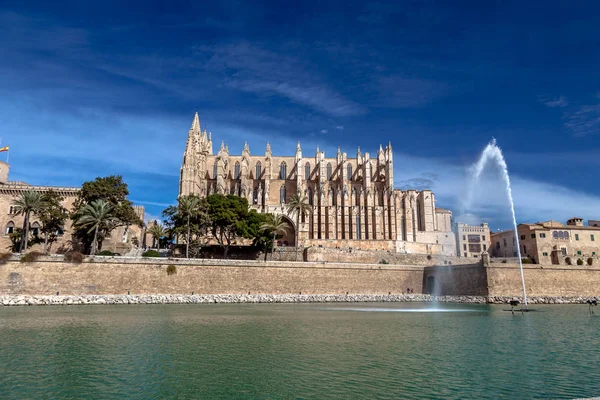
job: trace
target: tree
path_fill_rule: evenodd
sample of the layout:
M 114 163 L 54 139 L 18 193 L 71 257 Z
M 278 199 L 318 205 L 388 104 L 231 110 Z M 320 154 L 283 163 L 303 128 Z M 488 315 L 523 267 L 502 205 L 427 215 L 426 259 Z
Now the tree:
M 294 194 L 291 198 L 287 206 L 288 215 L 292 216 L 296 215 L 295 240 L 296 253 L 295 257 L 297 262 L 298 257 L 299 243 L 299 236 L 300 216 L 304 217 L 312 210 L 312 206 L 308 204 L 307 198 L 303 197 L 298 194 Z
M 99 248 L 105 236 L 110 235 L 113 229 L 119 226 L 126 226 L 135 225 L 142 226 L 143 223 L 137 214 L 133 207 L 133 203 L 127 199 L 129 193 L 127 184 L 123 182 L 122 177 L 117 175 L 105 177 L 98 177 L 92 181 L 84 182 L 76 200 L 74 203 L 71 218 L 75 221 L 78 217 L 80 210 L 98 200 L 102 200 L 109 204 L 112 208 L 112 220 L 109 225 L 100 231 L 95 245 L 90 233 L 81 227 L 74 232 L 74 236 L 80 240 L 87 251 L 97 244 Z
M 286 233 L 289 228 L 289 224 L 285 221 L 281 215 L 268 214 L 266 222 L 261 225 L 260 230 L 271 234 L 273 238 L 273 248 L 271 252 L 273 259 L 274 244 L 277 236 L 282 236 Z
M 63 229 L 66 220 L 68 216 L 67 210 L 61 204 L 64 198 L 54 191 L 50 190 L 42 195 L 42 206 L 39 212 L 39 217 L 42 224 L 41 232 L 44 234 L 44 253 L 47 253 L 52 244 L 56 240 L 59 231 Z
M 116 217 L 114 217 L 114 207 L 102 199 L 98 199 L 89 204 L 86 205 L 81 208 L 75 221 L 76 227 L 86 230 L 89 235 L 93 232 L 92 248 L 89 254 L 94 255 L 96 251 L 99 239 L 99 233 L 109 231 L 115 223 Z
M 165 236 L 166 232 L 163 224 L 159 223 L 155 220 L 154 222 L 147 230 L 148 233 L 150 233 L 157 244 L 158 249 L 160 250 L 160 242 L 161 238 Z
M 208 205 L 208 215 L 210 222 L 210 232 L 215 239 L 224 251 L 224 257 L 227 258 L 229 249 L 233 240 L 239 237 L 252 238 L 247 219 L 249 215 L 249 207 L 247 199 L 240 196 L 213 194 L 206 197 Z
M 171 206 L 163 210 L 162 214 L 165 220 L 166 234 L 172 239 L 181 236 L 186 237 L 186 258 L 189 258 L 190 252 L 190 247 L 194 236 L 197 238 L 206 234 L 209 223 L 207 212 L 208 206 L 206 199 L 200 198 L 194 194 L 179 197 L 178 206 Z M 199 246 L 194 246 L 196 255 L 200 247 L 199 243 L 195 243 Z
M 30 190 L 29 190 L 22 193 L 20 197 L 14 200 L 13 204 L 16 208 L 16 215 L 24 215 L 24 221 L 21 239 L 19 249 L 20 254 L 27 251 L 29 236 L 29 227 L 31 214 L 38 214 L 42 207 L 42 193 Z

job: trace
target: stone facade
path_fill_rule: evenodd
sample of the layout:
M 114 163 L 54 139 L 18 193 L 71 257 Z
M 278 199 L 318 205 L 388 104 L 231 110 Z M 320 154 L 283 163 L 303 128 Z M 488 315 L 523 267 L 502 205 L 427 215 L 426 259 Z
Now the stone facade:
M 384 148 L 380 146 L 375 158 L 358 150 L 355 158 L 350 158 L 338 149 L 336 156 L 328 158 L 318 147 L 313 157 L 306 157 L 298 143 L 294 156 L 274 156 L 268 143 L 264 155 L 251 155 L 247 142 L 239 156 L 229 154 L 228 146 L 222 142 L 217 154 L 213 154 L 212 134 L 201 130 L 197 112 L 189 131 L 180 174 L 179 195 L 195 194 L 205 196 L 213 193 L 238 195 L 247 198 L 250 206 L 260 212 L 284 215 L 292 229 L 280 244 L 294 246 L 295 230 L 299 231 L 299 245 L 303 247 L 312 246 L 339 247 L 350 242 L 363 249 L 387 249 L 391 247 L 398 252 L 455 255 L 455 239 L 451 227 L 451 211 L 436 208 L 434 194 L 428 190 L 401 190 L 393 188 L 393 155 L 391 143 Z M 294 194 L 302 194 L 313 207 L 312 213 L 301 220 L 299 228 L 295 226 L 295 219 L 287 215 L 286 204 Z
M 491 233 L 491 255 L 494 257 L 500 257 L 505 258 L 518 257 L 518 247 L 514 230 L 500 231 L 502 232 Z
M 600 227 L 584 225 L 582 218 L 571 218 L 566 225 L 556 221 L 539 222 L 534 224 L 518 224 L 518 233 L 522 257 L 527 257 L 540 264 L 563 264 L 568 263 L 568 257 L 574 265 L 580 259 L 585 262 L 590 258 L 595 259 L 600 256 Z M 492 235 L 494 249 L 499 246 L 501 254 L 505 236 L 514 234 L 512 230 Z
M 64 199 L 62 205 L 70 212 L 81 188 L 73 187 L 41 186 L 30 185 L 24 182 L 9 181 L 8 177 L 9 165 L 0 161 L 0 226 L 2 230 L 0 237 L 0 252 L 7 250 L 11 247 L 9 236 L 14 229 L 23 227 L 24 215 L 17 215 L 13 203 L 23 192 L 31 190 L 43 193 L 52 190 L 60 194 Z M 102 249 L 123 254 L 129 252 L 135 247 L 132 243 L 134 237 L 141 239 L 142 235 L 142 228 L 135 226 L 119 227 L 112 232 L 110 237 L 103 242 Z M 66 224 L 62 230 L 58 232 L 58 237 L 51 247 L 51 252 L 64 251 L 70 247 L 72 232 L 71 220 L 67 219 Z M 34 236 L 42 226 L 34 214 L 30 220 L 30 228 Z M 133 206 L 142 221 L 144 217 L 144 206 Z M 41 251 L 44 243 L 32 245 L 29 249 Z
M 479 258 L 483 252 L 487 252 L 490 247 L 490 231 L 487 222 L 477 226 L 473 226 L 462 223 L 456 223 L 457 254 L 459 257 L 474 258 Z

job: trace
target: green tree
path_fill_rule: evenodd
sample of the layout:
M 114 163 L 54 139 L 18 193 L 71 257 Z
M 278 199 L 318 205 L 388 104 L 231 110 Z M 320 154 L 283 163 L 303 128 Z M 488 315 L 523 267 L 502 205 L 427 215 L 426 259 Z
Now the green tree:
M 114 225 L 117 218 L 113 215 L 114 210 L 113 206 L 104 200 L 98 199 L 82 207 L 79 211 L 75 220 L 75 225 L 77 228 L 84 229 L 89 234 L 93 233 L 90 255 L 94 255 L 96 251 L 100 237 L 99 233 L 110 231 L 110 227 Z
M 289 228 L 289 224 L 285 221 L 281 215 L 268 214 L 267 217 L 266 222 L 260 226 L 260 231 L 264 232 L 268 232 L 272 236 L 273 240 L 273 244 L 271 252 L 272 258 L 275 245 L 274 245 L 276 238 L 285 235 L 285 234 Z
M 185 237 L 186 243 L 186 258 L 190 256 L 190 245 L 193 245 L 194 253 L 196 256 L 201 246 L 199 237 L 205 235 L 208 229 L 209 221 L 207 213 L 208 207 L 206 199 L 200 198 L 194 194 L 179 197 L 177 206 L 171 206 L 163 210 L 162 214 L 164 219 L 166 230 L 166 234 L 172 239 L 179 237 Z M 196 240 L 192 239 L 196 236 Z
M 158 249 L 160 250 L 160 244 L 161 238 L 162 238 L 166 235 L 166 231 L 164 225 L 155 221 L 154 222 L 147 230 L 147 233 L 150 233 L 157 244 Z
M 240 196 L 213 194 L 206 197 L 208 205 L 208 215 L 210 222 L 210 232 L 217 242 L 224 249 L 224 257 L 227 258 L 232 241 L 238 237 L 253 238 L 248 222 L 249 210 L 248 200 Z
M 121 176 L 115 175 L 116 176 L 99 177 L 92 181 L 84 182 L 76 200 L 74 203 L 71 218 L 75 221 L 81 209 L 86 206 L 98 200 L 102 200 L 109 204 L 112 208 L 112 219 L 109 225 L 100 231 L 96 244 L 100 249 L 103 239 L 107 236 L 118 226 L 124 226 L 137 225 L 141 227 L 143 223 L 133 208 L 133 203 L 126 198 L 129 194 L 128 187 Z M 88 230 L 80 227 L 74 232 L 74 236 L 80 240 L 86 250 L 89 250 L 94 244 L 91 234 Z
M 42 225 L 41 231 L 44 235 L 44 253 L 48 252 L 52 244 L 57 238 L 58 232 L 63 230 L 65 222 L 68 216 L 67 210 L 61 204 L 64 199 L 61 195 L 54 191 L 50 190 L 42 195 L 42 207 L 38 214 Z
M 291 198 L 288 203 L 287 208 L 288 215 L 293 216 L 295 215 L 296 220 L 295 233 L 295 241 L 296 253 L 295 258 L 297 262 L 298 257 L 299 245 L 299 232 L 300 220 L 301 216 L 304 217 L 312 210 L 312 206 L 308 204 L 308 201 L 306 197 L 303 197 L 298 194 L 294 194 Z
M 42 207 L 42 193 L 30 190 L 29 190 L 22 193 L 13 203 L 16 208 L 16 215 L 24 215 L 24 222 L 22 232 L 22 236 L 20 241 L 19 252 L 24 254 L 27 250 L 29 239 L 30 215 L 39 213 Z

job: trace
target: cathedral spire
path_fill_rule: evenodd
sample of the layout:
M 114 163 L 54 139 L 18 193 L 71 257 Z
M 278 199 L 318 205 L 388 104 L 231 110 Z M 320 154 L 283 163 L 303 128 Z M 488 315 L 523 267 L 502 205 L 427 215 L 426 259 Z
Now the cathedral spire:
M 271 158 L 272 155 L 270 143 L 268 141 L 267 143 L 265 153 L 265 157 L 270 158 Z
M 195 132 L 199 132 L 201 131 L 199 117 L 197 110 L 194 116 L 193 122 L 191 127 L 190 130 Z

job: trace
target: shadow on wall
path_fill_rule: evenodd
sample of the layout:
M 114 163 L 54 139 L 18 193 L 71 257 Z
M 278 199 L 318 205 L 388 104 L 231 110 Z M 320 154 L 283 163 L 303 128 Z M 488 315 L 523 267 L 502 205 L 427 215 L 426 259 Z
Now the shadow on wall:
M 423 275 L 423 293 L 439 296 L 460 296 L 488 296 L 487 269 L 481 265 L 475 263 L 471 265 L 439 266 L 425 267 Z

